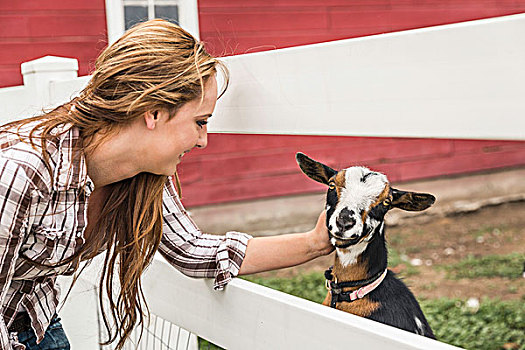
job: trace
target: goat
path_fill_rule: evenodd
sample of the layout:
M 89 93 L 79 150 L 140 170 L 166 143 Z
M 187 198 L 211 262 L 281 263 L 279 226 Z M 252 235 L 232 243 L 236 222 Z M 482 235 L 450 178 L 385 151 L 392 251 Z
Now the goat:
M 434 203 L 435 197 L 429 194 L 400 191 L 391 187 L 385 175 L 362 167 L 352 167 L 337 171 L 298 152 L 296 159 L 302 171 L 310 178 L 328 186 L 326 201 L 326 221 L 330 239 L 336 250 L 334 265 L 325 272 L 326 286 L 329 291 L 323 304 L 328 306 L 434 339 L 436 339 L 415 297 L 404 283 L 397 278 L 393 272 L 387 269 L 387 250 L 385 238 L 384 216 L 390 209 L 395 208 L 411 211 L 420 211 L 428 208 Z

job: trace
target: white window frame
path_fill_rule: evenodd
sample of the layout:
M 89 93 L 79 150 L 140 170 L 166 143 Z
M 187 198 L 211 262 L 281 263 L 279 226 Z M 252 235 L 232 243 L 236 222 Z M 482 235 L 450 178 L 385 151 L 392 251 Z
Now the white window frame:
M 200 40 L 199 32 L 198 11 L 198 7 L 197 0 L 126 0 L 126 4 L 132 2 L 143 3 L 147 3 L 149 19 L 153 19 L 154 9 L 155 3 L 162 4 L 166 3 L 173 4 L 178 6 L 179 24 L 182 27 L 198 39 Z M 108 38 L 108 44 L 112 43 L 122 36 L 125 31 L 124 10 L 124 0 L 105 0 L 106 8 L 106 14 Z

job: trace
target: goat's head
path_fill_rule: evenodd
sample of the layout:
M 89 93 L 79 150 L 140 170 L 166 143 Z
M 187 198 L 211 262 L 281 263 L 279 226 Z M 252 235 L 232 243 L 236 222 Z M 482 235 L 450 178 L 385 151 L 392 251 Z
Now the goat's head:
M 332 244 L 338 248 L 348 248 L 361 242 L 365 242 L 371 239 L 376 228 L 383 224 L 384 216 L 390 209 L 395 208 L 411 211 L 421 211 L 431 206 L 436 198 L 430 194 L 401 191 L 390 187 L 387 177 L 383 174 L 372 171 L 364 167 L 356 166 L 337 171 L 298 152 L 296 159 L 302 171 L 312 179 L 328 186 L 326 206 L 327 215 L 326 220 Z

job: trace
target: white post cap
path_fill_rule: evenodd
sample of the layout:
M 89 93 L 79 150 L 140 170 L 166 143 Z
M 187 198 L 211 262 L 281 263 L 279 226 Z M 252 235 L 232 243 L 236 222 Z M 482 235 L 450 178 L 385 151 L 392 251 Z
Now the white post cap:
M 46 56 L 41 58 L 27 62 L 21 63 L 21 71 L 23 75 L 39 72 L 48 72 L 71 71 L 78 71 L 78 63 L 77 59 L 61 57 L 53 56 Z
M 77 78 L 78 70 L 78 63 L 77 59 L 52 56 L 46 56 L 41 58 L 21 64 L 21 68 L 25 89 L 29 92 L 32 97 L 32 102 L 39 110 L 50 106 L 54 100 L 54 95 L 52 89 L 52 82 L 71 80 Z

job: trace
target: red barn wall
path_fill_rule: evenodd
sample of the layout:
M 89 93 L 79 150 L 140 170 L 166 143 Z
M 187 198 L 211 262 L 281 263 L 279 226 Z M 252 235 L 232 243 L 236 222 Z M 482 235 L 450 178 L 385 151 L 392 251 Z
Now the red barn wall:
M 301 173 L 295 162 L 295 153 L 300 151 L 335 168 L 340 168 L 352 165 L 363 165 L 387 174 L 391 181 L 399 182 L 469 173 L 501 168 L 521 166 L 525 165 L 525 141 L 508 141 L 411 139 L 405 138 L 399 139 L 362 137 L 300 136 L 210 134 L 208 148 L 201 150 L 197 149 L 185 156 L 183 162 L 179 168 L 182 182 L 183 202 L 188 206 L 202 205 L 235 200 L 245 200 L 272 196 L 296 194 L 323 191 L 325 187 L 314 182 Z
M 0 0 L 0 87 L 23 85 L 19 64 L 47 55 L 77 58 L 79 62 L 79 75 L 87 75 L 100 51 L 107 43 L 105 8 L 105 0 L 26 0 L 20 1 Z
M 180 169 L 185 204 L 189 206 L 317 191 L 323 188 L 311 181 L 299 172 L 294 159 L 295 152 L 302 151 L 337 168 L 354 164 L 366 165 L 386 173 L 395 181 L 404 181 L 525 165 L 525 142 L 336 137 L 256 135 L 231 135 L 211 134 L 208 149 L 194 151 L 185 157 Z M 306 44 L 516 13 L 525 12 L 525 0 L 478 1 L 414 1 L 360 0 L 356 1 L 328 0 L 323 2 L 308 0 L 249 0 L 198 0 L 201 37 L 215 55 L 236 54 Z M 16 1 L 0 0 L 0 87 L 21 85 L 20 63 L 47 55 L 53 55 L 78 58 L 80 66 L 79 76 L 88 74 L 97 55 L 107 42 L 104 0 L 32 0 Z
M 208 47 L 215 55 L 226 55 L 268 50 L 383 33 L 459 22 L 525 12 L 525 0 L 519 0 L 342 0 L 214 0 L 199 0 L 200 31 L 201 39 L 208 43 Z
M 462 174 L 525 165 L 525 142 L 469 140 L 405 139 L 348 137 L 253 135 L 232 135 L 214 134 L 209 136 L 209 147 L 204 150 L 196 150 L 186 156 L 180 169 L 183 188 L 183 200 L 188 206 L 282 195 L 321 191 L 323 187 L 306 178 L 295 164 L 294 154 L 299 150 L 336 168 L 352 165 L 364 165 L 386 173 L 392 181 L 405 181 Z M 461 1 L 443 0 L 413 1 L 361 0 L 356 1 L 328 0 L 322 2 L 310 0 L 283 0 L 279 1 L 261 0 L 199 0 L 200 30 L 201 38 L 215 55 L 239 54 L 423 27 L 525 12 L 525 0 L 482 1 L 478 0 Z

